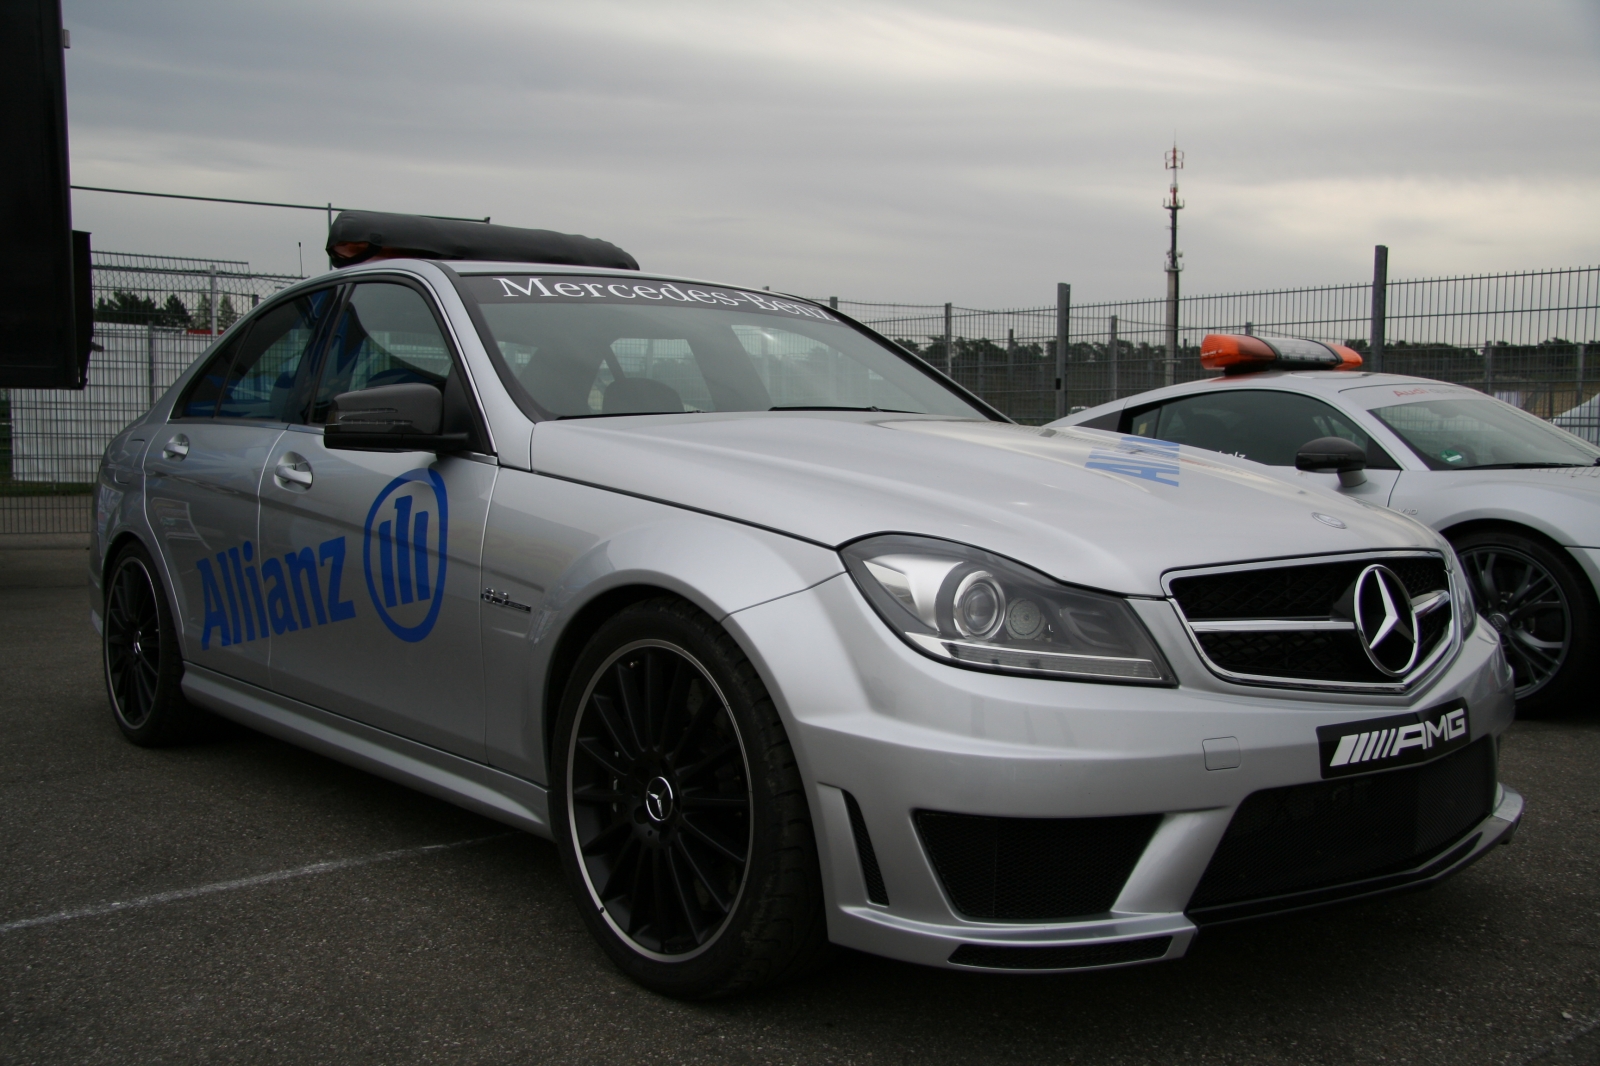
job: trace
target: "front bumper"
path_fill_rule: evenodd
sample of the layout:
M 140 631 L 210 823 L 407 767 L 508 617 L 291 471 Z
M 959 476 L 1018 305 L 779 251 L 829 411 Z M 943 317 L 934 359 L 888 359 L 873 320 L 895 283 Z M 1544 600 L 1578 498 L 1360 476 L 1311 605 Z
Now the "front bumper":
M 1240 804 L 1252 793 L 1321 781 L 1316 726 L 1361 721 L 1460 699 L 1467 703 L 1472 741 L 1492 747 L 1514 716 L 1510 677 L 1492 629 L 1479 625 L 1453 660 L 1404 697 L 1359 697 L 1245 687 L 1214 678 L 1193 653 L 1170 604 L 1160 600 L 1132 601 L 1179 675 L 1175 689 L 1091 684 L 980 673 L 935 662 L 910 649 L 889 632 L 843 574 L 811 589 L 736 613 L 725 620 L 756 663 L 780 708 L 808 787 L 826 890 L 830 938 L 839 944 L 906 961 L 954 968 L 1045 972 L 1108 967 L 1182 956 L 1200 925 L 1430 885 L 1456 872 L 1511 835 L 1522 812 L 1521 796 L 1497 786 L 1485 816 L 1410 867 L 1191 914 L 1191 901 Z M 1014 819 L 1108 819 L 1146 815 L 1149 835 L 1108 908 L 1059 920 L 975 917 L 959 908 L 919 832 L 918 811 Z M 875 861 L 878 879 L 862 872 Z

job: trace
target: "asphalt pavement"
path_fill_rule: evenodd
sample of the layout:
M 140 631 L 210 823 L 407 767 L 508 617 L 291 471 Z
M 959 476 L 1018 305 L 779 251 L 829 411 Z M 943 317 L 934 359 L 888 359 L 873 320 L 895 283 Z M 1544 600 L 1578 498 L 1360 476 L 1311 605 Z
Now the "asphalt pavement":
M 1114 971 L 1055 977 L 989 976 L 931 970 L 844 951 L 817 977 L 730 1002 L 694 1006 L 660 998 L 622 979 L 588 938 L 562 883 L 553 846 L 428 797 L 237 727 L 188 748 L 147 751 L 124 742 L 110 720 L 85 593 L 83 550 L 0 549 L 0 1063 L 910 1063 L 1540 1063 L 1600 1063 L 1600 716 L 1517 723 L 1504 752 L 1501 777 L 1528 798 L 1518 838 L 1445 885 L 1406 897 L 1205 932 L 1184 961 Z

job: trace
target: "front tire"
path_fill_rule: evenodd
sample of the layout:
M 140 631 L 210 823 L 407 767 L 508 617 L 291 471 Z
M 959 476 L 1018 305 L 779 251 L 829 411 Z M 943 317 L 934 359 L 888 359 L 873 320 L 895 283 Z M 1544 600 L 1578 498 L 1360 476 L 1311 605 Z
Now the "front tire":
M 717 998 L 797 976 L 822 962 L 827 946 L 818 860 L 802 780 L 776 708 L 746 656 L 714 621 L 684 601 L 665 597 L 630 606 L 602 626 L 581 653 L 564 693 L 553 751 L 552 825 L 571 887 L 590 931 L 620 969 L 651 990 L 685 999 Z
M 1488 528 L 1451 538 L 1472 590 L 1477 611 L 1499 632 L 1513 673 L 1518 714 L 1535 715 L 1572 706 L 1585 697 L 1584 688 L 1592 669 L 1590 662 L 1600 628 L 1593 592 L 1582 574 L 1560 549 L 1509 528 Z
M 117 555 L 107 574 L 104 617 L 102 623 L 103 662 L 108 695 L 115 722 L 127 739 L 140 746 L 155 747 L 187 742 L 198 736 L 201 715 L 185 699 L 181 689 L 183 663 L 175 624 L 153 561 L 141 545 L 130 544 Z

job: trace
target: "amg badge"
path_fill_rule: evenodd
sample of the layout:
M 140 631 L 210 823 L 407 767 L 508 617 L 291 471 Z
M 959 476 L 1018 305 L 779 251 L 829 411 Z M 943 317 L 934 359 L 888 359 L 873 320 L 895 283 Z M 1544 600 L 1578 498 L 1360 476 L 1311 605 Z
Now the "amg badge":
M 1328 778 L 1368 772 L 1428 761 L 1463 747 L 1471 740 L 1466 705 L 1456 701 L 1427 710 L 1334 726 L 1322 726 L 1317 728 L 1322 778 Z

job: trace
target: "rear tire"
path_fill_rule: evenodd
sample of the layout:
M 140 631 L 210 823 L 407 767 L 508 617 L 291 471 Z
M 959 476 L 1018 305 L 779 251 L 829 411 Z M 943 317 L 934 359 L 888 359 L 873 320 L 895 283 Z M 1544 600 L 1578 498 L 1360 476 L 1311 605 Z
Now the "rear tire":
M 1514 675 L 1518 714 L 1537 715 L 1574 708 L 1586 697 L 1600 624 L 1594 592 L 1580 570 L 1562 550 L 1511 528 L 1482 528 L 1451 539 L 1462 562 L 1479 614 L 1498 631 Z
M 653 991 L 686 1000 L 722 997 L 802 975 L 826 960 L 828 948 L 819 865 L 803 783 L 777 710 L 753 667 L 734 641 L 707 616 L 681 599 L 662 597 L 628 607 L 601 627 L 579 657 L 564 693 L 552 754 L 552 827 L 571 888 L 590 932 L 622 971 Z
M 143 547 L 132 543 L 119 553 L 107 573 L 102 631 L 103 661 L 108 695 L 116 724 L 126 738 L 139 746 L 154 747 L 183 743 L 198 737 L 203 715 L 190 705 L 181 691 L 183 662 L 173 617 L 154 563 Z

